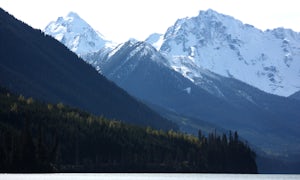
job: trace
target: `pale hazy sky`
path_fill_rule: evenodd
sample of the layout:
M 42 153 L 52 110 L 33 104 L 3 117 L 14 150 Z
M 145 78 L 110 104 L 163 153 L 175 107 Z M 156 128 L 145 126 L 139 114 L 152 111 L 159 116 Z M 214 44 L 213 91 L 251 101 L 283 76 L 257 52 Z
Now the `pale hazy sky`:
M 143 40 L 153 32 L 164 33 L 169 26 L 173 25 L 178 18 L 197 16 L 200 10 L 206 10 L 210 8 L 224 14 L 232 16 L 240 20 L 244 23 L 250 24 L 262 30 L 271 29 L 278 27 L 290 28 L 296 31 L 300 32 L 300 11 L 299 0 L 206 0 L 0 0 L 0 7 L 12 14 L 17 18 L 36 28 L 43 29 L 50 21 L 54 21 L 60 16 L 65 16 L 71 11 L 76 12 L 94 28 L 104 35 L 107 39 L 119 42 L 123 42 L 131 38 L 135 38 L 139 40 Z

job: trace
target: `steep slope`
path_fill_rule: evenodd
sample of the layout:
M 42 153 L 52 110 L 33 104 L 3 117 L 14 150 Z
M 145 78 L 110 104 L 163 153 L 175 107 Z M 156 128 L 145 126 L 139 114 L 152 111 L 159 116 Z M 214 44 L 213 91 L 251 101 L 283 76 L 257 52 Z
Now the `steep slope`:
M 199 15 L 195 17 L 180 19 L 172 26 L 171 26 L 163 36 L 163 42 L 159 50 L 163 54 L 169 59 L 170 67 L 188 78 L 196 84 L 201 84 L 202 76 L 198 69 L 206 69 L 217 74 L 227 77 L 231 77 L 240 80 L 258 88 L 266 92 L 282 96 L 288 96 L 300 89 L 300 33 L 294 32 L 292 30 L 280 28 L 272 30 L 262 31 L 250 25 L 244 24 L 232 17 L 220 14 L 212 10 L 200 11 Z M 158 43 L 158 41 L 152 41 L 152 45 Z M 155 38 L 160 40 L 162 38 Z
M 47 25 L 44 31 L 47 34 L 52 36 L 56 39 L 64 44 L 71 50 L 80 56 L 86 55 L 86 54 L 98 51 L 102 48 L 108 46 L 112 45 L 112 43 L 104 38 L 100 33 L 96 31 L 86 22 L 77 14 L 71 11 L 67 16 L 63 17 L 59 17 L 57 20 L 52 22 Z
M 179 123 L 182 130 L 196 134 L 199 128 L 210 131 L 216 128 L 220 131 L 233 130 L 238 130 L 242 137 L 246 139 L 252 145 L 257 147 L 265 153 L 277 156 L 282 156 L 294 160 L 293 155 L 298 153 L 300 148 L 299 129 L 300 112 L 299 111 L 300 103 L 291 99 L 270 94 L 264 92 L 232 77 L 225 77 L 210 71 L 206 68 L 197 65 L 195 60 L 191 55 L 187 57 L 180 54 L 173 59 L 165 53 L 163 55 L 147 43 L 132 40 L 118 46 L 112 50 L 106 49 L 102 49 L 98 52 L 89 54 L 83 58 L 109 79 L 113 81 L 132 95 L 146 103 L 162 115 Z M 164 35 L 154 34 L 146 40 L 157 48 L 166 43 L 166 38 L 163 42 Z M 183 41 L 177 39 L 179 44 Z
M 39 30 L 35 30 L 23 23 L 15 19 L 1 9 L 0 14 L 0 84 L 15 92 L 49 102 L 57 103 L 62 102 L 80 108 L 98 115 L 103 115 L 109 118 L 113 118 L 132 123 L 159 128 L 166 129 L 177 128 L 174 124 L 162 118 L 143 104 L 137 101 L 101 75 L 92 67 L 88 65 L 75 54 L 70 51 L 63 45 L 51 37 L 44 34 Z
M 101 68 L 101 72 L 109 79 L 113 81 L 128 92 L 133 95 L 144 101 L 152 103 L 170 110 L 175 110 L 181 113 L 187 112 L 191 112 L 190 108 L 196 106 L 201 107 L 205 105 L 197 99 L 200 97 L 208 97 L 208 102 L 220 102 L 218 99 L 211 96 L 206 91 L 202 90 L 176 72 L 164 66 L 160 61 L 164 59 L 153 47 L 146 43 L 142 42 L 133 42 L 129 41 L 117 47 L 118 51 L 113 51 L 106 56 L 107 59 L 101 60 L 105 62 Z
M 206 81 L 206 86 L 198 86 L 175 71 L 169 68 L 164 64 L 169 62 L 157 51 L 150 44 L 143 42 L 134 42 L 128 41 L 106 55 L 100 62 L 104 62 L 100 68 L 102 73 L 132 95 L 145 102 L 162 114 L 169 118 L 178 121 L 181 128 L 187 130 L 192 133 L 196 133 L 197 129 L 204 125 L 211 129 L 212 126 L 228 129 L 238 130 L 242 137 L 246 138 L 250 143 L 260 148 L 266 153 L 291 154 L 297 153 L 296 149 L 300 149 L 298 136 L 300 135 L 298 131 L 300 114 L 298 110 L 300 103 L 290 99 L 268 94 L 237 80 L 223 77 L 205 70 L 200 73 Z

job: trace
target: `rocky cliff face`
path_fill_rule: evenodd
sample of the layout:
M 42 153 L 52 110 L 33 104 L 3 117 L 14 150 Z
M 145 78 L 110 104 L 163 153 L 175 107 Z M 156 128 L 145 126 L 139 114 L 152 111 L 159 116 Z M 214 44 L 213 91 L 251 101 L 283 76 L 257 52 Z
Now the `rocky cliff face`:
M 205 69 L 220 75 L 237 79 L 247 83 L 266 92 L 282 96 L 288 96 L 300 89 L 300 34 L 289 29 L 278 28 L 273 30 L 262 31 L 248 24 L 244 24 L 240 21 L 233 18 L 216 12 L 211 9 L 206 11 L 200 11 L 199 15 L 195 17 L 180 19 L 163 34 L 163 43 L 157 43 L 162 40 L 156 37 L 157 41 L 153 41 L 153 37 L 149 43 L 155 44 L 161 44 L 161 46 L 156 46 L 162 54 L 168 58 L 170 67 L 185 76 L 196 84 L 201 84 L 205 83 L 202 78 L 201 69 Z

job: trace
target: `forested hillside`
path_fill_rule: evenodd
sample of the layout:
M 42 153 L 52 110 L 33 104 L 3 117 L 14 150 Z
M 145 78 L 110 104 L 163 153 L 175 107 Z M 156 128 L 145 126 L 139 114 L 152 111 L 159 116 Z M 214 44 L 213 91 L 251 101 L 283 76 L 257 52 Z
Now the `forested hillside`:
M 243 173 L 257 173 L 254 152 L 244 143 L 240 141 L 237 133 L 231 133 L 227 136 L 219 136 L 214 133 L 206 137 L 202 135 L 200 130 L 198 137 L 180 133 L 170 130 L 168 132 L 134 126 L 117 121 L 109 120 L 102 117 L 97 117 L 77 109 L 66 106 L 62 103 L 54 104 L 47 104 L 39 102 L 31 98 L 26 98 L 21 95 L 17 96 L 6 90 L 1 88 L 0 99 L 0 172 L 220 172 Z
M 129 95 L 123 90 L 97 72 L 94 68 L 87 64 L 63 45 L 50 36 L 46 35 L 39 30 L 36 30 L 16 19 L 0 8 L 0 85 L 10 90 L 19 94 L 48 102 L 56 103 L 61 102 L 84 110 L 97 115 L 102 115 L 106 117 L 144 126 L 149 126 L 159 129 L 177 129 L 175 124 L 163 118 L 154 112 L 149 108 Z

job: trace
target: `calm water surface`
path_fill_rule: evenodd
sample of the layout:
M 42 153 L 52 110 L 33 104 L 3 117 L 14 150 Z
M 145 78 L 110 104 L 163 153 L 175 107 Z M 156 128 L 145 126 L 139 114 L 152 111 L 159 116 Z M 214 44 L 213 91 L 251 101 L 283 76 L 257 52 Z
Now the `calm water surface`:
M 236 180 L 240 179 L 253 180 L 286 180 L 284 179 L 293 180 L 300 180 L 300 175 L 250 175 L 228 174 L 167 174 L 169 173 L 163 174 L 138 174 L 132 173 L 134 174 L 120 173 L 106 173 L 108 174 L 102 173 L 98 174 L 82 173 L 76 174 L 0 174 L 0 180 L 229 180 L 233 179 Z

